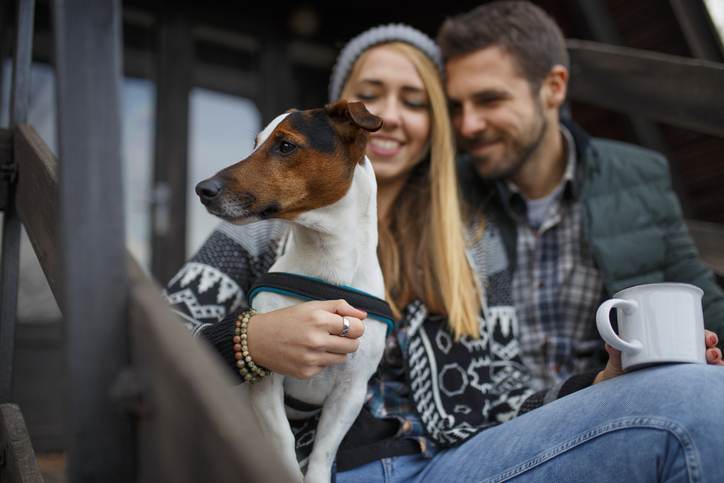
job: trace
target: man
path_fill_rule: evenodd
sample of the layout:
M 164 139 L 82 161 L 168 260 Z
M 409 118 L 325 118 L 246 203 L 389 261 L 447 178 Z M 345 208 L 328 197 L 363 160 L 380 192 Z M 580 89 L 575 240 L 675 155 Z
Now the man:
M 687 282 L 703 288 L 705 324 L 724 341 L 724 298 L 710 271 L 700 262 L 681 215 L 678 199 L 671 188 L 666 160 L 659 153 L 623 143 L 591 138 L 573 124 L 560 122 L 559 109 L 565 100 L 569 75 L 569 61 L 562 33 L 553 20 L 539 8 L 527 2 L 500 1 L 486 4 L 444 22 L 437 37 L 446 65 L 447 87 L 453 123 L 463 155 L 461 176 L 472 201 L 483 207 L 500 229 L 514 270 L 513 295 L 521 327 L 520 339 L 526 363 L 534 371 L 538 388 L 558 382 L 575 372 L 587 371 L 604 361 L 594 355 L 601 354 L 602 344 L 595 327 L 595 312 L 602 299 L 632 285 L 662 282 Z

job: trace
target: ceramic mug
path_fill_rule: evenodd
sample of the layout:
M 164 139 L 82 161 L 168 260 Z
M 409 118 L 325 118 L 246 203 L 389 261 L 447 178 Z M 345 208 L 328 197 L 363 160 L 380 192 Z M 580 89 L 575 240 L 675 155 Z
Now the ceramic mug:
M 703 291 L 699 288 L 692 285 L 680 283 L 659 283 L 630 287 L 615 294 L 613 298 L 603 302 L 597 311 L 596 317 L 597 327 L 601 336 L 608 344 L 622 352 L 622 366 L 625 371 L 656 364 L 674 362 L 706 363 L 702 301 Z M 610 319 L 610 310 L 617 308 L 618 334 L 614 332 Z

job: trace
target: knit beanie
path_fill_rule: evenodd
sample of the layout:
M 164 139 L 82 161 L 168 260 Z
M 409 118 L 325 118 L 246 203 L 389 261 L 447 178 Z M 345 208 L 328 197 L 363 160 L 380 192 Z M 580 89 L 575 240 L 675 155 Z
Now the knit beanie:
M 350 74 L 355 61 L 368 49 L 377 45 L 397 41 L 409 44 L 423 52 L 438 68 L 442 76 L 443 70 L 442 58 L 438 48 L 434 41 L 424 33 L 412 27 L 400 23 L 396 24 L 390 24 L 374 27 L 358 35 L 349 41 L 341 51 L 333 68 L 329 86 L 329 101 L 335 101 L 339 99 L 342 89 Z

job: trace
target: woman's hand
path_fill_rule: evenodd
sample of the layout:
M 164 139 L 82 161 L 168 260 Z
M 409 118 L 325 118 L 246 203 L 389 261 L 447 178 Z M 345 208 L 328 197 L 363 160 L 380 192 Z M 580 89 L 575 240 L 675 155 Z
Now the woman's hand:
M 348 354 L 357 350 L 359 343 L 358 338 L 364 333 L 364 325 L 360 319 L 366 318 L 367 314 L 363 311 L 354 308 L 343 300 L 306 302 L 286 308 L 252 316 L 248 324 L 248 342 L 249 352 L 254 362 L 277 373 L 303 379 L 312 377 L 328 365 L 344 363 Z M 349 334 L 345 337 L 339 336 L 343 328 L 343 316 L 350 322 Z
M 705 330 L 706 352 L 706 357 L 708 364 L 724 366 L 724 361 L 722 357 L 722 353 L 721 349 L 717 348 L 718 340 L 717 334 L 709 330 Z
M 607 379 L 615 378 L 623 373 L 621 362 L 621 352 L 606 343 L 605 348 L 608 353 L 609 357 L 606 367 L 601 371 L 599 372 L 594 380 L 593 384 L 597 384 Z
M 609 355 L 609 359 L 607 364 L 603 371 L 599 372 L 595 379 L 593 384 L 596 384 L 604 380 L 612 378 L 622 374 L 623 370 L 621 364 L 621 352 L 605 343 L 605 348 Z M 705 329 L 706 360 L 708 364 L 724 366 L 721 349 L 717 348 L 718 338 L 714 332 Z

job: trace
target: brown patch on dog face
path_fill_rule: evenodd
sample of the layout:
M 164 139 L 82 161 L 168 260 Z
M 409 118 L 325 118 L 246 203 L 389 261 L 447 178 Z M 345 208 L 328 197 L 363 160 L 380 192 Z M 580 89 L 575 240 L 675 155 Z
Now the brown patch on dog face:
M 369 131 L 359 126 L 350 114 L 346 102 L 336 104 L 331 108 L 291 112 L 249 157 L 219 172 L 216 176 L 223 186 L 219 199 L 206 205 L 210 212 L 232 221 L 250 217 L 293 219 L 301 213 L 332 204 L 342 198 L 349 189 L 356 164 L 363 161 Z M 375 119 L 367 118 L 358 111 L 358 119 L 368 127 L 375 127 Z

